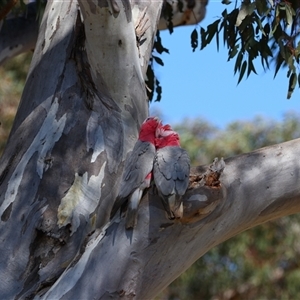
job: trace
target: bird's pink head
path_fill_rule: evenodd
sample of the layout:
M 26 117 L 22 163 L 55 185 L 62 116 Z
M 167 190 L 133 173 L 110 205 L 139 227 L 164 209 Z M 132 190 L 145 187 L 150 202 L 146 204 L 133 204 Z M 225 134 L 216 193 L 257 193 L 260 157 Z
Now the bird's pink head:
M 171 127 L 169 124 L 164 125 L 163 126 L 161 122 L 160 122 L 156 130 L 156 138 L 160 139 L 161 138 L 165 136 L 167 136 L 175 132 Z
M 155 144 L 157 149 L 162 148 L 168 146 L 180 146 L 180 142 L 179 135 L 173 130 L 169 124 L 164 125 L 163 127 L 161 123 L 160 123 L 156 131 L 156 139 Z
M 139 136 L 139 140 L 142 141 L 146 141 L 155 144 L 156 132 L 156 130 L 158 126 L 160 123 L 159 119 L 156 117 L 148 117 L 142 124 L 140 129 Z

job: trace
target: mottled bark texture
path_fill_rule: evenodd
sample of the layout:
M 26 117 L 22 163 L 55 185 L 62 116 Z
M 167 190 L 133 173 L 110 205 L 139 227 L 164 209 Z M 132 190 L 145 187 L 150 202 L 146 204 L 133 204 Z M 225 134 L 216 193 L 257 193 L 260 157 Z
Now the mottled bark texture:
M 24 14 L 18 15 L 11 12 L 7 17 L 4 22 L 0 21 L 0 65 L 4 63 L 7 60 L 17 55 L 34 49 L 37 41 L 39 23 L 38 21 L 40 16 L 37 12 L 37 2 L 31 2 L 25 6 Z M 136 27 L 137 39 L 140 39 L 141 44 L 141 48 L 145 50 L 144 45 L 151 52 L 151 48 L 148 43 L 144 44 L 145 38 L 151 36 L 156 27 L 160 30 L 167 29 L 170 25 L 170 7 L 172 10 L 172 27 L 197 24 L 204 19 L 206 12 L 206 6 L 209 0 L 181 0 L 182 6 L 178 5 L 178 1 L 171 0 L 173 1 L 164 1 L 158 25 L 147 17 L 152 14 L 148 12 L 145 20 L 146 24 L 137 22 L 135 25 Z M 141 8 L 148 9 L 147 1 L 131 0 L 132 8 L 132 13 L 141 16 L 146 12 Z M 109 1 L 108 3 L 111 8 L 112 14 L 116 16 L 118 15 L 118 1 Z M 151 28 L 142 37 L 140 36 L 144 29 L 150 26 Z M 147 62 L 142 54 L 140 59 L 145 61 L 144 68 L 147 68 Z
M 222 161 L 216 161 L 209 167 L 193 169 L 190 178 L 190 187 L 183 197 L 184 213 L 182 220 L 170 221 L 154 188 L 150 188 L 143 198 L 138 213 L 137 228 L 125 231 L 124 214 L 116 213 L 110 222 L 109 215 L 116 197 L 125 159 L 135 142 L 140 125 L 148 113 L 144 78 L 162 5 L 160 1 L 94 0 L 83 0 L 78 3 L 74 1 L 49 1 L 41 25 L 32 63 L 15 121 L 0 166 L 0 299 L 98 299 L 119 298 L 151 299 L 209 249 L 243 230 L 275 218 L 297 212 L 300 208 L 299 194 L 300 144 L 299 140 L 259 150 L 255 152 L 226 160 L 225 170 Z
M 110 1 L 83 1 L 79 4 L 75 1 L 49 1 L 42 21 L 34 55 L 20 104 L 7 146 L 1 160 L 0 174 L 1 259 L 0 257 L 1 299 L 30 298 L 48 289 L 58 280 L 65 269 L 70 263 L 74 264 L 84 249 L 88 237 L 95 229 L 100 228 L 109 220 L 110 211 L 117 193 L 119 180 L 122 173 L 124 159 L 133 146 L 141 123 L 148 115 L 148 104 L 144 82 L 145 62 L 141 63 L 140 55 L 148 63 L 151 51 L 156 24 L 160 14 L 161 2 L 147 3 L 148 9 L 144 15 L 153 22 L 142 49 L 137 48 L 135 32 L 135 23 L 140 14 L 133 15 L 129 1 L 117 1 L 120 10 L 117 15 L 113 15 L 109 6 Z M 140 8 L 143 13 L 145 4 Z

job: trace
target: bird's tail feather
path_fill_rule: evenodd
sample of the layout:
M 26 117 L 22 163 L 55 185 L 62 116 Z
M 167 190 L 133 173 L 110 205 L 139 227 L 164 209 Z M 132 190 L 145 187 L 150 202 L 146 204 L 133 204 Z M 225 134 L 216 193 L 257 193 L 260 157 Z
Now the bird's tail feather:
M 127 209 L 126 220 L 126 225 L 125 223 L 126 229 L 134 228 L 136 226 L 137 220 L 137 212 L 140 201 L 142 196 L 143 190 L 142 190 L 138 188 L 132 194 L 129 201 Z

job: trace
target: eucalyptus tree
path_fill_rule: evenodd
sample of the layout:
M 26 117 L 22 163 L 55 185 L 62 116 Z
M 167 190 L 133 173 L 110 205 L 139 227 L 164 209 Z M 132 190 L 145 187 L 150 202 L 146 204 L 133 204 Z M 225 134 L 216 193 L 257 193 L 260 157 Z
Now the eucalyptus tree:
M 0 261 L 1 299 L 90 299 L 123 298 L 151 299 L 209 249 L 244 230 L 272 219 L 299 211 L 299 140 L 277 145 L 223 161 L 215 159 L 210 166 L 192 168 L 189 189 L 183 198 L 184 212 L 181 220 L 168 220 L 154 186 L 146 192 L 139 207 L 137 227 L 133 230 L 125 230 L 124 214 L 116 213 L 110 220 L 110 212 L 116 197 L 125 159 L 135 143 L 140 125 L 148 115 L 147 82 L 146 75 L 153 47 L 160 37 L 155 37 L 162 10 L 167 5 L 160 1 L 79 0 L 75 1 L 48 1 L 40 25 L 33 19 L 26 21 L 20 17 L 3 23 L 1 30 L 1 61 L 31 47 L 25 39 L 18 43 L 14 42 L 14 30 L 23 30 L 22 36 L 30 33 L 29 25 L 39 30 L 33 57 L 18 110 L 0 165 L 0 215 L 1 257 Z M 179 6 L 175 3 L 171 13 L 166 14 L 168 28 L 184 23 L 196 23 L 204 17 L 206 3 L 199 1 L 188 1 Z

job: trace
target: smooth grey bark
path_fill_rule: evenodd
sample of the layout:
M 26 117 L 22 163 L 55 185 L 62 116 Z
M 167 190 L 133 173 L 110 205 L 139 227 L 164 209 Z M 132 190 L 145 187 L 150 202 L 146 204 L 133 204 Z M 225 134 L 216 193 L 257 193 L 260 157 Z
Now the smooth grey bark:
M 88 236 L 97 228 L 101 228 L 108 221 L 122 171 L 124 158 L 135 142 L 140 124 L 148 116 L 148 103 L 145 90 L 143 68 L 140 63 L 136 41 L 134 20 L 129 2 L 125 1 L 119 3 L 121 9 L 118 16 L 112 16 L 105 2 L 83 1 L 81 15 L 77 1 L 49 1 L 42 21 L 38 40 L 22 97 L 6 149 L 1 159 L 0 174 L 0 235 L 2 239 L 0 265 L 1 288 L 0 293 L 2 299 L 31 298 L 39 291 L 47 290 L 59 277 L 64 270 L 84 248 Z M 90 31 L 100 29 L 85 14 L 102 21 L 105 27 L 111 26 L 109 31 L 104 31 L 98 38 L 102 39 L 100 51 L 93 52 L 93 42 L 98 47 L 97 40 L 88 40 Z M 149 10 L 153 15 L 148 19 L 159 19 L 161 3 L 156 1 L 154 5 L 148 2 Z M 109 55 L 119 54 L 119 59 L 109 65 L 113 72 L 108 73 L 108 69 L 97 65 L 94 55 L 97 56 L 99 64 L 109 62 Z M 112 45 L 119 50 L 104 47 L 104 39 L 110 47 L 111 36 L 116 36 L 118 42 L 120 27 L 122 31 L 122 46 L 118 43 Z M 153 37 L 146 40 L 144 47 L 151 48 Z M 111 86 L 112 77 L 118 80 Z M 85 29 L 81 19 L 82 15 L 85 21 Z M 145 61 L 149 60 L 143 52 Z M 92 7 L 85 8 L 86 3 Z M 127 54 L 127 60 L 122 60 Z
M 97 231 L 91 237 L 86 247 L 85 252 L 75 264 L 68 267 L 56 283 L 41 299 L 72 299 L 76 297 L 90 299 L 96 294 L 98 299 L 119 298 L 151 299 L 162 290 L 194 262 L 211 248 L 237 234 L 250 228 L 276 218 L 295 213 L 300 212 L 300 188 L 298 183 L 300 176 L 300 164 L 298 158 L 300 154 L 300 139 L 265 148 L 233 158 L 227 159 L 225 168 L 220 178 L 221 186 L 217 187 L 207 187 L 200 184 L 204 168 L 195 168 L 191 174 L 191 187 L 186 194 L 184 200 L 184 217 L 182 221 L 169 221 L 160 201 L 154 191 L 150 191 L 143 199 L 139 210 L 137 228 L 132 231 L 125 230 L 124 217 L 117 216 L 101 230 Z M 89 290 L 83 290 L 90 280 L 94 280 L 94 286 Z M 103 265 L 107 266 L 103 272 Z
M 35 49 L 38 35 L 38 30 L 39 26 L 37 13 L 36 2 L 33 2 L 26 5 L 25 14 L 19 15 L 10 14 L 5 22 L 0 23 L 0 65 L 11 58 L 25 52 Z M 172 6 L 173 12 L 173 17 L 172 22 L 174 27 L 178 26 L 191 25 L 198 23 L 204 19 L 206 12 L 206 6 L 209 2 L 206 0 L 190 0 L 186 1 L 183 1 L 183 5 L 182 10 L 179 10 L 178 5 L 178 1 L 167 1 Z M 164 30 L 168 28 L 168 18 L 165 12 L 166 5 L 164 3 L 157 27 L 160 30 Z M 131 2 L 133 7 L 133 14 L 139 13 L 141 11 L 136 7 L 147 7 L 146 2 L 132 0 Z M 149 20 L 147 25 L 154 26 L 155 22 Z M 150 30 L 146 31 L 146 36 L 151 31 L 152 33 L 153 28 Z M 144 57 L 141 55 L 140 59 L 144 60 Z M 147 62 L 145 61 L 145 67 L 147 67 Z

